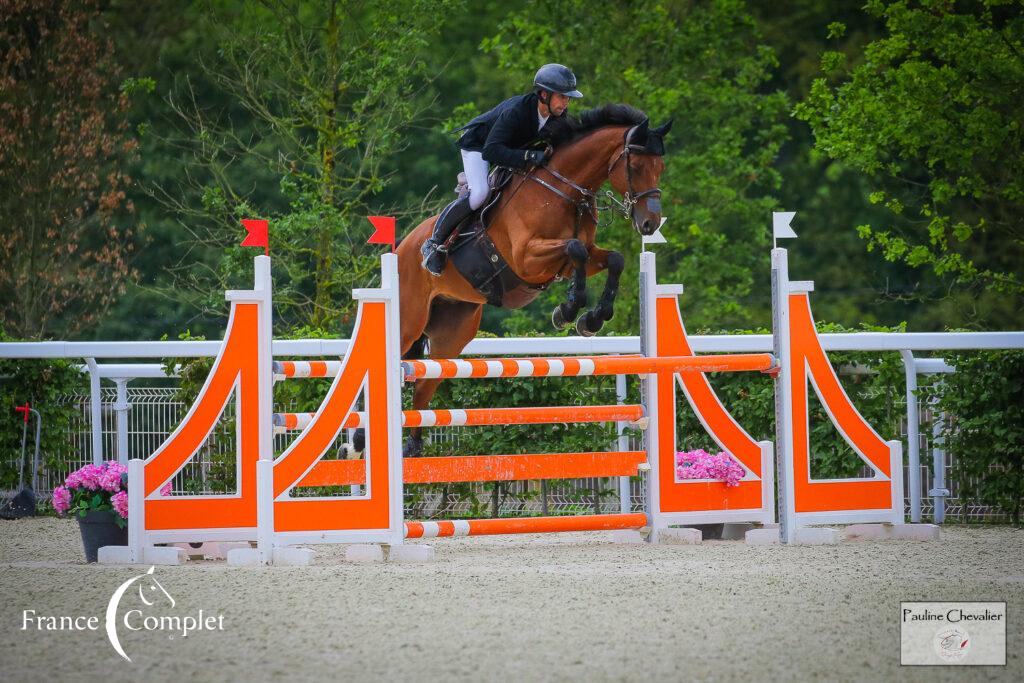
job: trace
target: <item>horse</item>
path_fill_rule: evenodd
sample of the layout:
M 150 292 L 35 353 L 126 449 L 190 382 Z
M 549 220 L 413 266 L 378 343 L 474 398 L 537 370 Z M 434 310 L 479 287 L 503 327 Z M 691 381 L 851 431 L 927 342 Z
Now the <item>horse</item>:
M 625 261 L 621 254 L 596 245 L 598 214 L 597 190 L 607 181 L 623 198 L 621 202 L 609 196 L 642 236 L 653 234 L 661 225 L 660 191 L 656 185 L 664 168 L 664 137 L 673 122 L 652 129 L 644 112 L 625 105 L 608 105 L 547 122 L 544 133 L 554 150 L 547 163 L 513 175 L 490 212 L 486 234 L 493 246 L 489 260 L 502 264 L 506 287 L 498 302 L 492 292 L 481 293 L 453 265 L 454 251 L 441 276 L 436 278 L 421 266 L 420 246 L 430 235 L 438 216 L 430 216 L 403 238 L 397 250 L 400 291 L 401 350 L 403 358 L 456 358 L 477 334 L 486 302 L 514 309 L 527 305 L 556 279 L 570 279 L 567 299 L 552 311 L 552 324 L 558 331 L 570 325 L 587 303 L 586 279 L 608 269 L 607 281 L 596 307 L 581 314 L 575 324 L 578 334 L 591 337 L 610 319 Z M 426 409 L 441 380 L 418 380 L 413 393 L 413 409 Z M 412 430 L 403 452 L 408 457 L 422 453 L 422 437 L 419 428 Z

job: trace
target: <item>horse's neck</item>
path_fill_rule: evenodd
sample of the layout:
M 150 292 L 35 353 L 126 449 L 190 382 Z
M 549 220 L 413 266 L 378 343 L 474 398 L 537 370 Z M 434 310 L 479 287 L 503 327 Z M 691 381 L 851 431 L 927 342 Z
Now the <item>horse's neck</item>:
M 613 156 L 622 146 L 625 127 L 613 126 L 599 129 L 559 150 L 548 165 L 577 184 L 591 191 L 596 191 L 608 177 L 608 170 Z

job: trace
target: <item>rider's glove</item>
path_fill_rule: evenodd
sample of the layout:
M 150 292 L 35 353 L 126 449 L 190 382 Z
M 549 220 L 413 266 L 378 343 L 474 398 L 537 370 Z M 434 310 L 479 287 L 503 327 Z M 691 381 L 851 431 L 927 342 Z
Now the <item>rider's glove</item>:
M 524 155 L 525 160 L 528 164 L 537 165 L 542 165 L 547 161 L 547 156 L 543 150 L 525 150 Z

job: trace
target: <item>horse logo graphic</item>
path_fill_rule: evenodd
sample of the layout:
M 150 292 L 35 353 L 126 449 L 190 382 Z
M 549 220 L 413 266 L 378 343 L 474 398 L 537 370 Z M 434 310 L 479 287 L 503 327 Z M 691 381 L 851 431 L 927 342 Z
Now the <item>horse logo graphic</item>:
M 151 566 L 146 573 L 131 578 L 120 585 L 114 592 L 108 604 L 105 617 L 105 625 L 107 636 L 116 652 L 127 661 L 132 662 L 120 644 L 116 626 L 117 611 L 122 598 L 132 585 L 143 579 L 148 580 L 137 585 L 140 601 L 148 607 L 152 607 L 160 598 L 161 593 L 166 599 L 172 609 L 176 604 L 173 598 L 154 577 L 155 566 Z

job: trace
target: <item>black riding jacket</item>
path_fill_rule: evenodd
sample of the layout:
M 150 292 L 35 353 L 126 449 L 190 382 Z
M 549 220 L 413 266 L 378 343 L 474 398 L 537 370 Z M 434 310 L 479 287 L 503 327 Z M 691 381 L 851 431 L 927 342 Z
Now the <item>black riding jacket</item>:
M 542 130 L 538 130 L 538 97 L 535 92 L 506 99 L 491 110 L 475 118 L 460 129 L 465 131 L 457 143 L 460 149 L 482 152 L 482 158 L 492 164 L 516 168 L 526 167 L 525 151 L 535 143 L 544 138 Z

